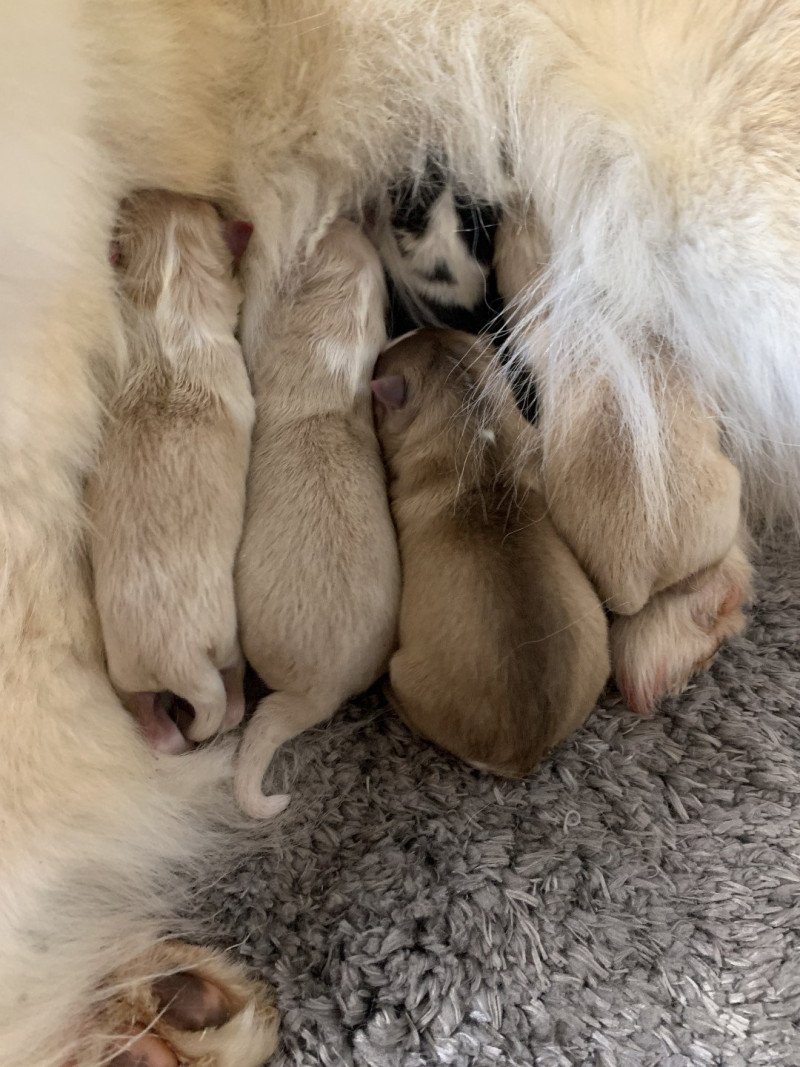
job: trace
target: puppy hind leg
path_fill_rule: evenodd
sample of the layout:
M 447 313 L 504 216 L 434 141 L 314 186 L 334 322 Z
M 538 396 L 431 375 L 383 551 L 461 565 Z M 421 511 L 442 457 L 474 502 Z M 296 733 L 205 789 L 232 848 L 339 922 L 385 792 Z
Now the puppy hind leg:
M 228 695 L 222 675 L 207 657 L 197 657 L 187 669 L 183 669 L 172 678 L 164 677 L 164 687 L 191 706 L 192 715 L 179 723 L 188 739 L 197 743 L 208 740 L 220 730 L 228 714 Z
M 224 659 L 225 666 L 218 670 L 210 659 L 195 659 L 187 668 L 149 680 L 149 689 L 142 684 L 144 677 L 128 671 L 111 675 L 120 691 L 126 694 L 125 703 L 138 722 L 147 740 L 155 749 L 174 754 L 192 747 L 184 739 L 182 747 L 179 738 L 182 733 L 189 742 L 198 743 L 207 740 L 219 732 L 225 732 L 238 726 L 244 714 L 245 707 L 243 687 L 244 661 L 237 647 L 233 653 Z M 119 684 L 121 680 L 129 682 L 135 677 L 135 684 Z
M 245 663 L 241 653 L 238 653 L 236 661 L 232 665 L 221 670 L 221 674 L 226 693 L 227 708 L 222 727 L 223 732 L 234 729 L 241 723 L 245 709 L 244 684 Z
M 637 615 L 616 617 L 610 628 L 613 675 L 628 706 L 638 714 L 649 715 L 660 697 L 667 694 L 677 695 L 685 688 L 693 674 L 708 668 L 724 641 L 744 631 L 746 620 L 742 607 L 751 595 L 752 567 L 745 553 L 742 536 L 721 562 L 659 593 Z
M 283 811 L 289 802 L 289 795 L 264 796 L 261 791 L 263 777 L 279 747 L 305 730 L 330 718 L 340 705 L 342 699 L 338 695 L 332 699 L 309 693 L 300 695 L 287 692 L 274 692 L 261 701 L 245 732 L 237 758 L 234 788 L 236 798 L 243 811 L 256 819 L 267 819 Z

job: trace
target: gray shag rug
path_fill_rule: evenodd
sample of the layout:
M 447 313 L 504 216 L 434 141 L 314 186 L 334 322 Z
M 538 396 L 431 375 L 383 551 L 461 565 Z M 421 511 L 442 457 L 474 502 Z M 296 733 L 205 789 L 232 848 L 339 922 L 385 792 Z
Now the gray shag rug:
M 666 701 L 651 721 L 639 720 L 610 698 L 577 736 L 523 783 L 504 782 L 471 770 L 412 737 L 375 696 L 340 714 L 328 727 L 301 737 L 280 757 L 273 781 L 292 790 L 291 809 L 266 832 L 263 848 L 236 871 L 223 872 L 201 905 L 222 937 L 275 986 L 283 1020 L 278 1067 L 369 1067 L 587 1065 L 595 1067 L 800 1066 L 800 550 L 784 547 L 762 553 L 758 599 L 749 628 L 680 699 Z

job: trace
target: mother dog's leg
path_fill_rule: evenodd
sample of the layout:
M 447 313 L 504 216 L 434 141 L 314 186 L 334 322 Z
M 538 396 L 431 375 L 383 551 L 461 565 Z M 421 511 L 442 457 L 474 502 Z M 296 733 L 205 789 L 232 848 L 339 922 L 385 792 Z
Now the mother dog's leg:
M 3 13 L 4 61 L 0 75 L 1 169 L 4 181 L 0 234 L 4 258 L 0 289 L 0 680 L 3 750 L 0 766 L 0 1047 L 4 1067 L 95 1067 L 135 1037 L 164 1008 L 159 1034 L 144 1050 L 146 1063 L 168 1062 L 174 1048 L 188 1064 L 196 1061 L 197 1023 L 213 1025 L 203 1063 L 256 1067 L 274 1047 L 275 1011 L 213 952 L 199 958 L 183 946 L 152 955 L 181 903 L 181 890 L 200 874 L 199 856 L 220 850 L 209 830 L 226 817 L 223 789 L 230 755 L 223 750 L 160 762 L 144 745 L 106 680 L 85 560 L 81 496 L 101 428 L 101 394 L 117 369 L 115 310 L 107 254 L 114 198 L 103 193 L 102 168 L 83 132 L 83 72 L 75 67 L 64 4 L 35 0 L 30 5 L 6 5 Z M 166 972 L 178 973 L 170 987 L 152 983 Z M 146 1004 L 141 990 L 156 989 Z
M 704 411 L 670 361 L 668 351 L 654 343 L 652 383 L 661 420 L 658 430 L 666 481 L 659 494 L 665 504 L 653 515 L 640 482 L 634 445 L 624 428 L 611 386 L 603 382 L 584 392 L 577 373 L 572 394 L 561 392 L 558 410 L 549 407 L 547 378 L 537 383 L 542 397 L 543 442 L 542 477 L 552 519 L 577 556 L 608 608 L 621 617 L 612 628 L 613 671 L 633 709 L 645 712 L 660 693 L 681 689 L 692 673 L 710 660 L 723 640 L 744 628 L 741 604 L 749 597 L 751 569 L 746 554 L 746 535 L 740 525 L 740 478 L 721 450 L 715 420 Z M 527 294 L 543 276 L 547 253 L 533 219 L 521 222 L 508 219 L 501 228 L 497 245 L 498 283 L 513 320 Z M 516 341 L 525 347 L 527 337 L 523 328 Z M 527 354 L 536 373 L 536 350 Z

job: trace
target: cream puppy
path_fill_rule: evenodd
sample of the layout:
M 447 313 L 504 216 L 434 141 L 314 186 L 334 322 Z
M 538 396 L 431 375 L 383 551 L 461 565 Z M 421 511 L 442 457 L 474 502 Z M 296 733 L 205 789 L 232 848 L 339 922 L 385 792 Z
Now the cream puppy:
M 344 700 L 366 689 L 385 670 L 395 637 L 399 594 L 399 567 L 396 540 L 388 508 L 384 473 L 372 423 L 369 378 L 384 339 L 384 283 L 377 255 L 353 223 L 338 221 L 306 262 L 296 286 L 276 311 L 256 363 L 256 425 L 248 486 L 245 528 L 235 576 L 243 647 L 249 661 L 274 692 L 260 703 L 242 741 L 234 783 L 241 808 L 255 817 L 269 817 L 283 808 L 288 798 L 262 796 L 262 775 L 279 744 L 331 716 Z
M 216 199 L 227 195 L 261 234 L 262 283 L 247 294 L 254 320 L 267 310 L 324 218 L 368 204 L 405 175 L 419 176 L 429 151 L 443 159 L 463 194 L 509 207 L 520 201 L 534 205 L 550 250 L 545 275 L 521 296 L 520 307 L 540 324 L 531 340 L 547 352 L 552 409 L 568 408 L 574 382 L 583 393 L 611 376 L 642 492 L 669 515 L 662 474 L 669 455 L 655 426 L 656 400 L 637 372 L 677 352 L 702 406 L 724 420 L 729 453 L 745 476 L 750 505 L 765 515 L 800 514 L 800 244 L 796 211 L 800 194 L 796 0 L 671 0 L 440 0 L 272 0 L 268 3 L 166 0 L 31 0 L 1 5 L 0 111 L 3 190 L 0 211 L 0 544 L 4 581 L 0 628 L 0 687 L 5 699 L 2 858 L 11 865 L 0 915 L 0 1042 L 6 1067 L 60 1067 L 73 1053 L 69 1026 L 87 1013 L 91 989 L 108 989 L 102 977 L 139 955 L 119 933 L 132 928 L 146 942 L 153 893 L 170 911 L 186 883 L 175 854 L 205 855 L 207 839 L 186 829 L 201 806 L 186 802 L 180 832 L 152 813 L 177 810 L 170 774 L 155 782 L 149 761 L 131 759 L 137 739 L 88 650 L 93 615 L 83 574 L 84 484 L 93 466 L 102 408 L 96 354 L 110 364 L 118 322 L 106 252 L 118 201 L 133 189 L 161 187 Z M 77 879 L 72 911 L 63 905 L 63 886 L 81 861 L 94 872 L 96 892 Z M 99 767 L 92 791 L 74 789 L 85 781 L 88 752 Z M 35 869 L 42 896 L 32 895 L 26 877 Z M 51 752 L 57 752 L 57 773 L 42 773 Z M 75 1057 L 82 1067 L 98 1067 L 103 1058 Z M 244 1063 L 228 1046 L 222 1063 Z M 257 353 L 259 333 L 244 348 Z
M 186 744 L 168 713 L 171 694 L 190 705 L 195 717 L 186 726 L 187 735 L 197 742 L 239 722 L 244 709 L 241 688 L 242 662 L 237 640 L 233 579 L 234 559 L 242 528 L 245 482 L 254 409 L 248 377 L 234 332 L 241 294 L 232 272 L 234 256 L 247 236 L 246 224 L 223 223 L 210 202 L 157 192 L 135 194 L 123 204 L 113 254 L 119 270 L 119 289 L 130 362 L 124 386 L 114 400 L 99 463 L 88 491 L 95 589 L 110 676 L 155 748 L 180 752 Z
M 599 599 L 547 515 L 543 498 L 516 469 L 514 436 L 526 430 L 506 387 L 501 398 L 485 396 L 485 360 L 476 357 L 478 339 L 455 332 L 424 330 L 402 339 L 381 355 L 373 384 L 378 430 L 390 474 L 390 496 L 399 538 L 403 579 L 398 648 L 390 663 L 391 696 L 402 717 L 418 732 L 477 767 L 508 776 L 526 775 L 548 750 L 581 726 L 594 706 L 609 674 L 606 622 Z
M 707 666 L 724 640 L 743 631 L 746 622 L 741 607 L 750 598 L 752 568 L 748 559 L 748 537 L 741 517 L 740 474 L 722 451 L 717 421 L 703 405 L 662 342 L 653 341 L 652 390 L 658 404 L 656 433 L 660 434 L 667 509 L 653 511 L 638 479 L 636 445 L 627 430 L 611 382 L 595 382 L 590 390 L 582 388 L 577 374 L 569 400 L 553 403 L 544 352 L 537 349 L 533 322 L 527 321 L 520 340 L 539 375 L 541 438 L 546 442 L 541 459 L 542 482 L 552 520 L 574 552 L 608 608 L 618 616 L 610 628 L 614 677 L 629 706 L 639 714 L 649 714 L 660 695 L 680 692 L 695 672 Z M 520 222 L 511 214 L 499 228 L 496 255 L 497 283 L 513 320 L 519 309 L 518 300 L 545 272 L 550 251 L 531 213 Z M 547 319 L 536 327 L 546 337 Z

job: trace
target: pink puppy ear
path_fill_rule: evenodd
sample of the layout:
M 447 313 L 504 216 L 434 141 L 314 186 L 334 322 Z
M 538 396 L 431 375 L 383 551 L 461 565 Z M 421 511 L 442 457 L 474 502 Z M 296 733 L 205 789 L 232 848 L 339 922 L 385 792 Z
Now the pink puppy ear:
M 234 259 L 238 261 L 244 254 L 248 246 L 250 238 L 253 232 L 253 224 L 243 220 L 225 220 L 222 224 L 222 231 L 225 242 Z
M 374 379 L 371 383 L 371 387 L 374 398 L 388 410 L 397 410 L 403 407 L 407 398 L 407 384 L 405 378 L 399 375 L 389 375 Z

